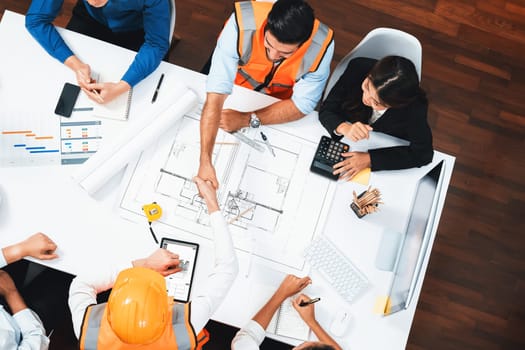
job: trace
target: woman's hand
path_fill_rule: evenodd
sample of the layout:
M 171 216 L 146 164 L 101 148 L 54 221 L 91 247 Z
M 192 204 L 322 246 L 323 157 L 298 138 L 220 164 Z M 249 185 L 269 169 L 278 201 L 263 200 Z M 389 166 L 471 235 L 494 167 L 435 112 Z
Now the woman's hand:
M 348 152 L 340 154 L 347 159 L 337 163 L 333 166 L 334 170 L 333 175 L 339 175 L 339 179 L 348 181 L 350 180 L 363 169 L 371 167 L 371 163 L 370 156 L 368 152 Z
M 315 317 L 314 304 L 310 304 L 302 306 L 301 307 L 299 303 L 309 301 L 310 299 L 306 294 L 301 294 L 298 296 L 293 300 L 292 299 L 292 304 L 295 309 L 299 314 L 304 321 L 310 326 L 314 321 L 315 323 Z
M 336 129 L 336 132 L 343 135 L 347 138 L 355 142 L 360 140 L 369 138 L 369 132 L 373 130 L 371 126 L 364 124 L 360 122 L 351 123 L 344 123 L 340 124 Z
M 311 283 L 311 279 L 308 276 L 301 278 L 291 274 L 288 274 L 284 279 L 279 287 L 275 293 L 275 294 L 281 302 L 287 298 L 292 296 L 298 293 Z

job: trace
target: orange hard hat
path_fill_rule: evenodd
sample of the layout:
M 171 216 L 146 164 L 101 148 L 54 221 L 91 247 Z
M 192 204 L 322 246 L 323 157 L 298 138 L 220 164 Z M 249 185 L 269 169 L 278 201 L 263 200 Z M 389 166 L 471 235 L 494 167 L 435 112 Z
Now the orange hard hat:
M 164 277 L 149 268 L 135 267 L 121 271 L 118 276 L 108 300 L 107 309 L 107 319 L 112 329 L 121 341 L 130 344 L 150 344 L 159 338 L 165 330 L 167 322 L 171 322 L 170 307 L 166 290 L 166 283 Z

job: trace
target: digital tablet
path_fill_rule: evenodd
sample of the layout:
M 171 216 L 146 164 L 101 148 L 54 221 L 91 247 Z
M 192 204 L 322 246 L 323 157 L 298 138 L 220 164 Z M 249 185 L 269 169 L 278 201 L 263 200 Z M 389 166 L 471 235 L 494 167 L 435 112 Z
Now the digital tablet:
M 179 255 L 181 271 L 165 277 L 166 281 L 167 292 L 169 296 L 173 296 L 174 300 L 180 302 L 187 302 L 189 301 L 195 268 L 199 246 L 197 243 L 182 241 L 164 237 L 162 238 L 160 246 L 174 253 Z

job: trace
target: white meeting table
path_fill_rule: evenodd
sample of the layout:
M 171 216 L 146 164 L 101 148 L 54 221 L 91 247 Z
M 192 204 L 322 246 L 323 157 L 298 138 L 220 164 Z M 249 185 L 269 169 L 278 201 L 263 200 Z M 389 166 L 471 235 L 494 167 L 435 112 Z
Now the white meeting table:
M 157 246 L 152 239 L 145 221 L 143 225 L 122 219 L 116 210 L 123 170 L 93 196 L 89 196 L 70 176 L 79 165 L 4 167 L 0 169 L 0 246 L 11 244 L 39 231 L 46 233 L 58 244 L 59 259 L 42 262 L 48 266 L 74 274 L 101 269 L 149 255 Z M 344 349 L 405 349 L 424 278 L 419 280 L 414 298 L 408 309 L 386 317 L 373 312 L 377 298 L 386 295 L 392 274 L 375 268 L 375 257 L 385 227 L 402 232 L 407 222 L 417 180 L 442 159 L 446 162 L 430 244 L 422 269 L 425 274 L 451 176 L 455 157 L 435 151 L 433 163 L 424 167 L 406 170 L 373 172 L 369 184 L 380 189 L 384 203 L 379 212 L 360 219 L 349 209 L 353 191 L 362 192 L 366 187 L 350 182 L 337 182 L 335 194 L 323 231 L 369 278 L 371 287 L 350 306 L 314 271 L 310 272 L 313 282 L 304 292 L 322 299 L 316 306 L 316 315 L 322 326 L 328 329 L 333 316 L 341 308 L 349 309 L 352 318 L 345 336 L 336 338 Z M 2 47 L 0 58 L 0 97 L 10 96 L 9 101 L 0 101 L 0 118 L 22 117 L 26 114 L 37 115 L 42 118 L 58 118 L 53 112 L 64 82 L 76 83 L 74 74 L 66 67 L 48 55 L 24 28 L 24 16 L 5 10 L 0 26 L 0 43 Z M 241 328 L 258 310 L 287 273 L 306 274 L 310 271 L 296 271 L 290 268 L 276 269 L 263 261 L 242 251 L 237 253 L 239 260 L 239 274 L 229 294 L 212 319 Z M 156 114 L 170 103 L 170 87 L 182 82 L 197 93 L 202 104 L 205 97 L 205 76 L 201 74 L 163 61 L 158 69 L 134 88 L 130 120 Z M 134 52 L 72 32 L 61 29 L 60 32 L 75 53 L 95 70 L 109 68 L 122 73 L 134 58 Z M 198 242 L 201 247 L 193 289 L 193 294 L 203 287 L 213 262 L 213 246 L 211 241 L 200 236 L 181 231 L 176 238 Z M 227 104 L 240 110 L 254 110 L 273 103 L 275 99 L 235 86 L 234 93 L 227 99 Z M 271 127 L 317 141 L 324 132 L 315 112 L 298 121 Z M 350 144 L 354 150 L 361 150 L 398 141 L 374 132 L 369 141 Z M 103 143 L 119 132 L 123 122 L 103 119 Z M 163 86 L 156 103 L 151 105 L 151 98 L 161 72 L 165 74 Z M 276 339 L 298 345 L 298 340 L 272 336 Z M 70 120 L 82 120 L 81 112 L 74 112 Z M 12 110 L 20 111 L 14 117 Z

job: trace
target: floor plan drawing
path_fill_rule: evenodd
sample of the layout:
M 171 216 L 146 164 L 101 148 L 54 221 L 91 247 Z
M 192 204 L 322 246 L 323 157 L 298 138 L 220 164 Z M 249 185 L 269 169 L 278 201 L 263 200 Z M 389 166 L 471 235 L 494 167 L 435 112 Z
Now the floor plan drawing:
M 302 252 L 319 230 L 332 198 L 334 183 L 310 172 L 309 168 L 317 143 L 267 127 L 264 132 L 271 141 L 275 156 L 265 147 L 256 149 L 235 136 L 221 130 L 218 132 L 212 158 L 219 183 L 218 200 L 228 225 L 236 248 L 275 262 L 301 270 L 304 263 Z M 124 180 L 125 188 L 119 205 L 123 216 L 143 220 L 142 205 L 155 201 L 164 209 L 160 222 L 164 228 L 177 228 L 207 238 L 211 238 L 208 216 L 205 205 L 192 179 L 198 172 L 200 147 L 198 139 L 199 131 L 199 119 L 189 115 L 181 120 L 173 131 L 168 132 L 155 146 L 142 153 L 135 166 L 129 166 Z M 257 130 L 244 128 L 243 135 L 251 140 L 265 146 Z

